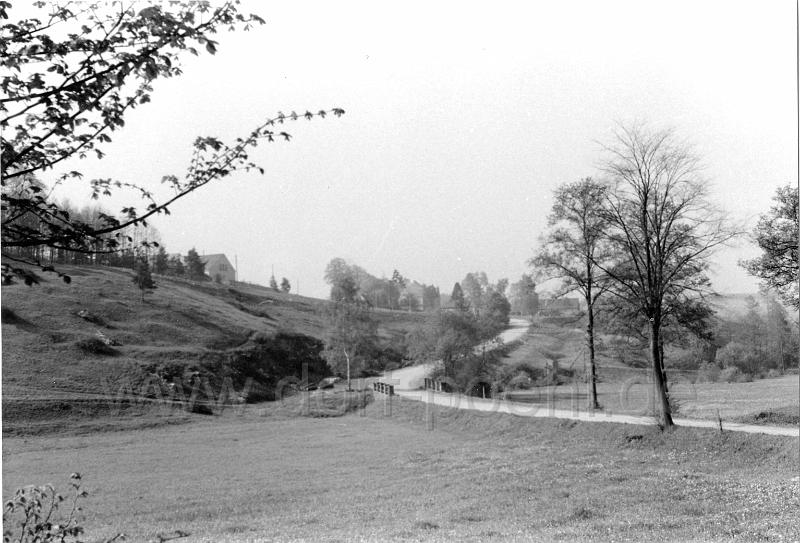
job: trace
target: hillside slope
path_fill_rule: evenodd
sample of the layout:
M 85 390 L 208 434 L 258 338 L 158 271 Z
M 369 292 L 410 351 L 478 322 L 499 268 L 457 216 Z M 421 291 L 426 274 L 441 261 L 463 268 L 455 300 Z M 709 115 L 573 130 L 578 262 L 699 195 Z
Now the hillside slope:
M 260 286 L 238 283 L 234 286 L 192 282 L 155 275 L 158 288 L 143 299 L 132 281 L 132 272 L 120 268 L 62 267 L 73 279 L 69 285 L 48 276 L 39 286 L 12 285 L 2 287 L 3 400 L 26 398 L 88 398 L 117 393 L 126 387 L 135 392 L 159 384 L 188 383 L 193 376 L 202 375 L 216 391 L 228 377 L 239 392 L 249 376 L 255 380 L 248 393 L 269 400 L 275 380 L 290 374 L 300 378 L 303 363 L 307 363 L 311 380 L 329 371 L 319 357 L 323 337 L 326 301 L 278 292 Z M 380 334 L 385 340 L 401 334 L 422 319 L 423 315 L 398 312 L 379 312 Z M 101 335 L 115 344 L 109 348 L 99 341 Z

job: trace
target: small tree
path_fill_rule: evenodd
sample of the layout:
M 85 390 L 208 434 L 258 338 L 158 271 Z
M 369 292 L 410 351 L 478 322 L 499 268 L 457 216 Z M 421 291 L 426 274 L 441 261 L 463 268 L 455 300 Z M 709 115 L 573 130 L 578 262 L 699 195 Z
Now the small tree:
M 489 289 L 489 282 L 486 272 L 471 272 L 466 274 L 460 285 L 465 298 L 470 308 L 476 316 L 480 316 L 484 308 L 485 298 Z
M 426 311 L 434 311 L 440 309 L 440 295 L 438 287 L 431 285 L 429 286 L 425 285 L 423 291 L 422 309 Z
M 536 284 L 533 280 L 532 276 L 528 274 L 523 274 L 520 280 L 510 285 L 509 292 L 509 298 L 512 312 L 523 315 L 533 316 L 538 312 L 539 300 L 536 290 Z
M 278 284 L 274 275 L 271 275 L 269 283 L 269 286 L 272 290 L 277 291 L 279 290 Z
M 394 269 L 391 280 L 390 280 L 399 296 L 405 288 L 406 284 L 406 280 L 400 273 L 397 269 Z M 399 297 L 398 302 L 399 304 Z
M 280 284 L 280 290 L 285 293 L 289 293 L 291 289 L 291 285 L 289 281 L 286 277 L 283 277 Z
M 185 266 L 186 274 L 190 280 L 201 281 L 206 279 L 205 268 L 205 263 L 200 258 L 194 247 L 187 252 Z
M 466 300 L 461 286 L 457 281 L 453 288 L 451 296 L 451 300 L 453 304 L 458 311 L 464 312 L 469 311 L 469 304 Z
M 359 286 L 352 266 L 348 265 L 344 259 L 338 257 L 331 260 L 326 267 L 324 278 L 331 287 L 330 299 L 335 302 L 341 301 L 350 302 L 355 302 L 359 290 Z
M 452 312 L 448 311 L 439 311 L 430 317 L 426 325 L 416 329 L 409 337 L 409 355 L 418 362 L 429 362 L 441 360 L 444 366 L 445 375 L 452 378 L 456 375 L 459 364 L 474 353 L 474 348 L 481 340 L 481 331 L 478 321 L 472 313 L 465 311 Z
M 134 271 L 133 281 L 141 291 L 141 300 L 144 301 L 145 292 L 155 289 L 156 285 L 152 278 L 149 266 L 147 259 L 143 257 L 139 257 L 136 261 Z
M 165 249 L 162 244 L 159 248 L 155 258 L 153 271 L 158 274 L 165 274 L 168 269 L 168 256 Z
M 589 355 L 590 381 L 590 408 L 599 409 L 596 386 L 597 381 L 594 322 L 595 318 L 595 305 L 598 299 L 608 288 L 609 279 L 598 266 L 597 262 L 606 263 L 609 258 L 609 244 L 604 238 L 606 224 L 603 207 L 607 187 L 588 178 L 575 183 L 561 185 L 555 192 L 555 200 L 548 222 L 551 230 L 542 238 L 542 248 L 529 264 L 539 269 L 549 278 L 556 278 L 562 280 L 562 295 L 576 290 L 582 296 L 587 306 L 586 342 Z
M 508 326 L 511 309 L 511 305 L 505 296 L 497 290 L 490 290 L 485 300 L 483 313 L 480 318 L 484 332 L 482 333 L 483 339 L 487 340 L 493 338 Z
M 327 330 L 324 349 L 322 355 L 334 371 L 338 373 L 345 373 L 347 381 L 347 391 L 351 390 L 351 375 L 361 373 L 369 364 L 369 357 L 375 354 L 377 342 L 377 323 L 372 317 L 368 307 L 364 304 L 341 300 L 330 305 L 327 317 Z

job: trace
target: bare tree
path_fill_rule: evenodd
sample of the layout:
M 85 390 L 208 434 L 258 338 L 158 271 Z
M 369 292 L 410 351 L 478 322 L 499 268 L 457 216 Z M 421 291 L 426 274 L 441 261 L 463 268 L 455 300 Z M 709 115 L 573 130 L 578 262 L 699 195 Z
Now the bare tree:
M 604 238 L 605 223 L 606 219 L 603 207 L 607 187 L 587 177 L 577 182 L 560 185 L 555 192 L 555 200 L 548 221 L 550 229 L 541 239 L 542 247 L 535 257 L 529 260 L 529 264 L 548 277 L 562 279 L 561 295 L 571 292 L 579 292 L 587 305 L 587 321 L 586 335 L 590 366 L 590 409 L 600 408 L 597 399 L 594 329 L 595 303 L 607 289 L 608 277 L 598 267 L 597 262 L 607 262 L 609 257 L 609 244 Z
M 675 304 L 682 304 L 693 298 L 702 298 L 710 292 L 706 274 L 708 259 L 714 250 L 738 234 L 721 211 L 712 205 L 708 197 L 708 182 L 702 177 L 700 162 L 686 143 L 679 141 L 671 130 L 650 131 L 640 125 L 619 127 L 613 142 L 605 148 L 607 156 L 602 168 L 613 183 L 605 199 L 608 240 L 618 249 L 620 260 L 613 266 L 597 263 L 614 280 L 609 291 L 634 305 L 647 320 L 649 331 L 649 356 L 652 364 L 661 424 L 665 429 L 673 426 L 662 356 L 661 335 L 665 317 L 674 311 Z

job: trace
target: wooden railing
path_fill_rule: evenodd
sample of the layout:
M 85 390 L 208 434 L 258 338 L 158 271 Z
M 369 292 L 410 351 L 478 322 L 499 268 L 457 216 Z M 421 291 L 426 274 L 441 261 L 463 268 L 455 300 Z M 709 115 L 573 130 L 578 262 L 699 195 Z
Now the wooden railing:
M 442 392 L 452 392 L 452 386 L 445 382 L 434 379 L 428 378 L 424 378 L 424 389 Z
M 379 382 L 373 382 L 373 389 L 374 391 L 389 395 L 394 395 L 394 385 L 384 383 L 377 381 Z

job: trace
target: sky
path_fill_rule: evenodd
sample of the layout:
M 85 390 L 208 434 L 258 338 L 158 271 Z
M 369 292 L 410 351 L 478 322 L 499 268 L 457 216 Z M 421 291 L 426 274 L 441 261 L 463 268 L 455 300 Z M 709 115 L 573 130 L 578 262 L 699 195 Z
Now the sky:
M 751 229 L 779 185 L 798 182 L 796 4 L 791 1 L 571 2 L 251 2 L 243 7 L 264 17 L 268 23 L 249 32 L 221 33 L 217 55 L 186 58 L 183 77 L 156 82 L 151 103 L 130 113 L 103 160 L 64 165 L 63 171 L 80 167 L 88 177 L 109 177 L 157 188 L 162 175 L 184 173 L 195 136 L 206 135 L 232 140 L 276 113 L 342 107 L 346 115 L 289 125 L 293 140 L 262 145 L 251 154 L 267 173 L 239 174 L 199 189 L 171 207 L 171 215 L 152 220 L 169 252 L 224 253 L 239 264 L 239 279 L 267 285 L 272 270 L 305 296 L 327 297 L 324 266 L 339 256 L 379 277 L 398 269 L 407 278 L 438 286 L 446 293 L 470 271 L 485 271 L 493 282 L 504 276 L 516 282 L 539 245 L 556 185 L 598 175 L 602 143 L 610 140 L 617 123 L 645 122 L 654 129 L 673 128 L 701 157 L 714 201 Z M 758 284 L 736 264 L 759 253 L 749 241 L 744 241 L 713 256 L 713 285 L 719 292 L 755 292 Z M 89 200 L 85 185 L 67 185 L 59 194 L 76 204 Z M 113 211 L 138 200 L 118 195 L 102 204 Z

